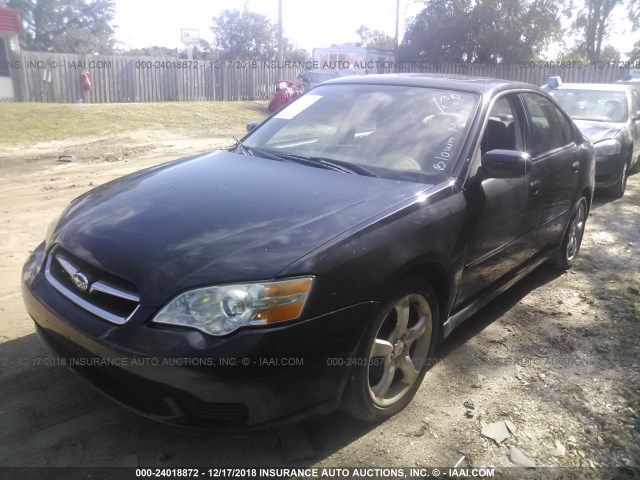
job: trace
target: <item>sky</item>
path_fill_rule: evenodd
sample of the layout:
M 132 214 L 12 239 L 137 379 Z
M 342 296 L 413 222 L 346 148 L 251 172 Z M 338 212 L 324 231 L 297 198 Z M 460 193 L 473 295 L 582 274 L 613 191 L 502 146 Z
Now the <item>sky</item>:
M 197 28 L 201 38 L 212 42 L 213 35 L 210 29 L 213 23 L 212 18 L 227 9 L 242 9 L 245 4 L 248 10 L 265 15 L 275 23 L 278 17 L 278 0 L 249 0 L 245 2 L 228 0 L 181 0 L 177 2 L 161 2 L 157 0 L 116 0 L 116 35 L 123 47 L 137 48 L 156 45 L 171 47 L 180 47 L 180 28 Z M 369 28 L 383 31 L 393 38 L 395 31 L 395 20 L 396 0 L 282 0 L 284 36 L 299 47 L 311 51 L 317 47 L 328 47 L 334 44 L 360 41 L 356 31 L 363 24 Z M 414 0 L 400 0 L 400 25 L 402 30 L 407 18 L 420 11 L 420 5 Z
M 278 0 L 248 0 L 244 2 L 236 0 L 181 0 L 177 2 L 163 2 L 156 0 L 116 0 L 116 36 L 122 48 L 139 48 L 157 45 L 173 48 L 182 47 L 180 34 L 181 28 L 197 29 L 201 38 L 211 42 L 214 38 L 210 28 L 213 23 L 212 19 L 226 9 L 242 9 L 245 4 L 248 10 L 265 15 L 274 22 L 278 20 Z M 297 46 L 311 53 L 314 48 L 329 47 L 334 44 L 360 41 L 356 31 L 362 24 L 371 29 L 380 30 L 393 38 L 395 31 L 395 18 L 396 0 L 282 0 L 284 36 Z M 609 42 L 621 51 L 630 50 L 639 34 L 631 31 L 623 10 L 619 8 L 612 23 L 612 36 Z M 400 41 L 403 35 L 405 22 L 421 10 L 422 4 L 414 0 L 400 0 Z

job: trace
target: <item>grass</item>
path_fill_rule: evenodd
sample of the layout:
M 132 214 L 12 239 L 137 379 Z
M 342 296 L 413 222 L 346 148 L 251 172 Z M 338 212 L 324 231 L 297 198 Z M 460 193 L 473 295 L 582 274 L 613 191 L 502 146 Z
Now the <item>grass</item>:
M 109 135 L 133 130 L 153 128 L 186 129 L 214 135 L 225 135 L 244 130 L 247 122 L 251 120 L 262 120 L 268 113 L 265 105 L 254 102 L 165 102 L 161 103 L 90 104 L 13 103 L 0 103 L 0 124 L 2 128 L 0 144 L 15 145 L 65 139 L 73 137 L 98 136 L 104 137 Z

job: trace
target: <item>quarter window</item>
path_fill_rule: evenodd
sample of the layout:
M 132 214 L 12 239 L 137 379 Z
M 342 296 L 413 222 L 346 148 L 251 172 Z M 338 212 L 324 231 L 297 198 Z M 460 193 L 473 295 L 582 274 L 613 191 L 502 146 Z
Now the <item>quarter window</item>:
M 565 117 L 553 103 L 543 96 L 535 94 L 523 94 L 522 96 L 528 112 L 530 120 L 530 135 L 527 141 L 527 151 L 534 157 L 538 156 L 552 150 L 568 145 L 572 140 L 571 130 L 571 125 Z

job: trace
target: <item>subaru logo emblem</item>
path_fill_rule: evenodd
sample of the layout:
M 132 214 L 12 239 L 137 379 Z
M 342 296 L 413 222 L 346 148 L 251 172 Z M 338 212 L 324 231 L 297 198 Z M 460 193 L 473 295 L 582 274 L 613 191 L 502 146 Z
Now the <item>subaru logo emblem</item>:
M 87 277 L 83 274 L 79 272 L 77 272 L 72 276 L 72 280 L 75 286 L 80 290 L 84 292 L 88 289 L 89 285 L 89 281 Z

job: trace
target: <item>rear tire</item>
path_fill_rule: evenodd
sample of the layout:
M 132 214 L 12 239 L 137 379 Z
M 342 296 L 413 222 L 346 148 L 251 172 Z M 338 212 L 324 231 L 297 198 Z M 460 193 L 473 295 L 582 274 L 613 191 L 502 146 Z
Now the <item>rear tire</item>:
M 633 153 L 630 153 L 630 159 L 628 171 L 627 176 L 640 172 L 640 155 L 634 159 L 632 158 L 633 154 Z M 633 151 L 633 145 L 631 148 L 631 152 Z
M 401 282 L 395 286 L 380 304 L 369 325 L 360 346 L 345 389 L 341 409 L 350 415 L 362 421 L 375 422 L 391 417 L 401 410 L 410 402 L 420 385 L 429 366 L 433 364 L 432 357 L 437 342 L 439 331 L 439 318 L 437 297 L 429 284 L 420 278 L 411 277 Z
M 585 197 L 581 197 L 576 204 L 574 208 L 559 250 L 555 257 L 552 260 L 555 267 L 561 270 L 568 270 L 574 263 L 579 251 L 584 233 L 585 226 L 587 218 L 587 202 Z

